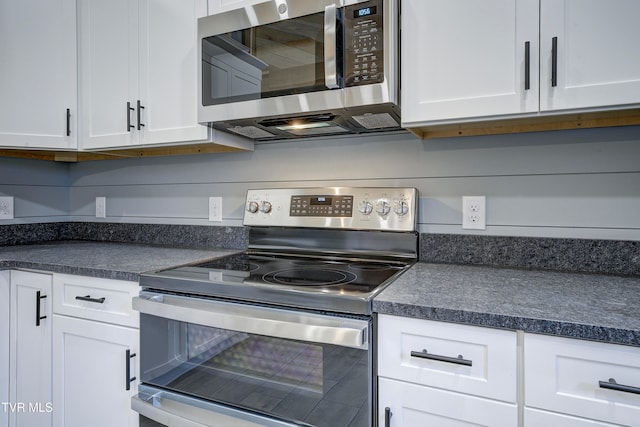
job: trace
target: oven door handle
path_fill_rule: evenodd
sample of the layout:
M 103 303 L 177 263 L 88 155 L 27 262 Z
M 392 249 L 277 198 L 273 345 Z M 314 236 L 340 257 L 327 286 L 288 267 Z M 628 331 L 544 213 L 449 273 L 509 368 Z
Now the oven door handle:
M 131 409 L 136 412 L 161 424 L 176 427 L 204 427 L 236 425 L 262 427 L 295 427 L 291 423 L 246 412 L 230 407 L 165 390 L 161 390 L 151 386 L 142 385 L 138 394 L 131 397 Z
M 327 88 L 332 89 L 339 88 L 337 72 L 337 36 L 336 32 L 337 14 L 337 6 L 334 4 L 325 7 L 324 20 L 324 56 L 325 78 L 325 84 Z
M 209 300 L 198 298 L 143 292 L 137 297 L 133 297 L 132 307 L 141 313 L 178 321 L 234 331 L 268 336 L 363 349 L 368 349 L 368 336 L 369 324 L 367 320 L 322 315 L 311 313 L 284 310 L 250 305 Z

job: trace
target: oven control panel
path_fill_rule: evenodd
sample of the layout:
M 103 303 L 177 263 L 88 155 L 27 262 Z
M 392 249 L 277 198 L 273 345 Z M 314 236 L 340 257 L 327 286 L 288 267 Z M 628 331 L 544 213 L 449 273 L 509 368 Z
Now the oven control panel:
M 248 190 L 243 224 L 249 226 L 304 227 L 314 227 L 344 229 L 397 231 L 416 231 L 418 197 L 416 188 L 370 187 L 323 187 L 321 188 L 269 189 Z

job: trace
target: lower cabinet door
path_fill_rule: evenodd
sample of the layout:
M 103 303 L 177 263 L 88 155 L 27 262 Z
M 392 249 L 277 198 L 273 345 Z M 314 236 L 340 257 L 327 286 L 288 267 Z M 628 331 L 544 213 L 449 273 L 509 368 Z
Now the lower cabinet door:
M 385 378 L 379 378 L 378 423 L 379 427 L 407 427 L 424 426 L 457 427 L 483 426 L 488 427 L 512 427 L 518 425 L 518 412 L 516 404 L 510 404 L 458 393 L 441 390 Z
M 10 342 L 10 331 L 9 327 L 10 317 L 10 274 L 8 270 L 0 271 L 0 402 L 9 402 L 9 375 L 10 369 L 9 360 L 10 350 L 9 346 Z M 0 406 L 0 427 L 8 427 L 8 411 Z
M 542 426 L 547 427 L 617 427 L 615 425 L 582 418 L 578 418 L 562 414 L 554 413 L 528 408 L 526 408 L 524 412 L 524 427 L 538 427 Z
M 63 316 L 55 315 L 53 335 L 53 363 L 55 367 L 53 381 L 54 426 L 131 427 L 138 427 L 138 414 L 130 409 L 130 399 L 137 389 L 137 380 L 130 380 L 138 376 L 138 356 L 126 357 L 138 353 L 139 333 L 137 329 Z

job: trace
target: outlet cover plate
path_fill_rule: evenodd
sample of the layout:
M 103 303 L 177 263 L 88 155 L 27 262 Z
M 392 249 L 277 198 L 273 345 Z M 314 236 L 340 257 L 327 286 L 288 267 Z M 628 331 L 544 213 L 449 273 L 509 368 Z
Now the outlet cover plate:
M 209 197 L 209 221 L 216 222 L 222 222 L 222 197 Z
M 95 216 L 98 218 L 106 218 L 106 197 L 96 197 L 95 202 Z
M 14 196 L 0 196 L 0 219 L 14 219 Z
M 486 230 L 486 196 L 462 196 L 462 212 L 463 216 L 462 221 L 462 229 L 473 229 Z

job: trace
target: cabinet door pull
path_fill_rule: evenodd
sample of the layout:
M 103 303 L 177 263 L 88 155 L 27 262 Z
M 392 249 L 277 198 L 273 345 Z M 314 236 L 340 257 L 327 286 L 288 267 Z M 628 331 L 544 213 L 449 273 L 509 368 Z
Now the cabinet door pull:
M 71 115 L 70 110 L 68 107 L 66 110 L 66 136 L 70 136 L 71 134 L 71 128 L 70 124 L 71 120 Z
M 450 363 L 467 366 L 472 366 L 472 360 L 463 359 L 465 358 L 461 355 L 458 355 L 458 357 L 453 357 L 431 354 L 425 349 L 420 352 L 418 351 L 412 351 L 410 356 L 414 357 L 432 360 Z
M 127 102 L 127 132 L 130 132 L 132 128 L 136 127 L 135 126 L 131 124 L 131 111 L 133 111 L 135 109 L 131 107 L 131 103 L 129 102 Z
M 629 385 L 618 384 L 614 378 L 611 378 L 607 381 L 599 381 L 599 386 L 600 388 L 612 390 L 636 394 L 640 394 L 640 387 L 628 386 Z
M 142 129 L 140 128 L 145 126 L 145 124 L 141 123 L 141 110 L 145 108 L 145 107 L 141 105 L 141 101 L 139 100 L 137 100 L 137 129 L 138 131 Z
M 87 296 L 76 296 L 75 299 L 78 300 L 96 303 L 102 304 L 105 302 L 106 298 L 104 297 L 97 298 L 93 298 L 89 295 L 85 295 Z
M 530 41 L 526 41 L 525 44 L 525 80 L 524 82 L 525 90 L 530 90 Z
M 557 84 L 558 54 L 558 37 L 552 37 L 552 69 L 551 86 L 556 88 Z
M 385 411 L 385 416 L 384 427 L 390 427 L 391 425 L 391 419 L 392 413 L 390 408 L 386 406 Z
M 37 291 L 36 294 L 36 327 L 40 326 L 42 320 L 47 318 L 47 316 L 41 316 L 41 300 L 47 297 L 46 295 L 41 295 L 41 291 Z
M 131 353 L 129 349 L 127 349 L 125 353 L 125 367 L 126 373 L 125 371 L 126 379 L 126 390 L 129 391 L 131 382 L 135 381 L 138 378 L 134 377 L 131 377 L 131 368 L 130 364 L 132 358 L 136 357 L 136 353 Z

